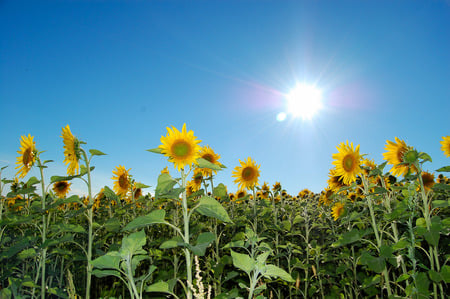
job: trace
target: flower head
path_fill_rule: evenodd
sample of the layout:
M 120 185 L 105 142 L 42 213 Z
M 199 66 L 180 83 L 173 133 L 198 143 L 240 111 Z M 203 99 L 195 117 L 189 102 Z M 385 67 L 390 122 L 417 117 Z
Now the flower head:
M 168 157 L 170 162 L 174 163 L 174 167 L 179 171 L 183 168 L 184 169 L 186 165 L 190 165 L 194 164 L 199 157 L 200 146 L 197 144 L 202 141 L 196 139 L 192 130 L 190 131 L 186 131 L 186 124 L 184 124 L 181 132 L 173 126 L 172 129 L 167 127 L 168 132 L 166 136 L 162 136 L 160 140 L 162 144 L 159 147 L 164 155 Z
M 114 180 L 114 184 L 113 188 L 116 193 L 121 196 L 126 196 L 131 186 L 129 173 L 130 169 L 126 170 L 124 166 L 118 165 L 115 171 L 114 169 L 112 173 L 116 175 L 111 178 Z
M 258 183 L 258 179 L 260 175 L 259 169 L 261 165 L 257 165 L 255 161 L 248 157 L 247 161 L 243 161 L 239 160 L 241 165 L 236 167 L 232 173 L 232 177 L 236 178 L 233 182 L 238 183 L 238 187 L 241 189 L 245 188 L 248 189 L 253 189 Z
M 20 150 L 16 152 L 19 154 L 16 164 L 19 165 L 14 169 L 19 169 L 16 175 L 19 175 L 19 179 L 25 177 L 31 168 L 34 164 L 36 160 L 36 152 L 35 143 L 33 140 L 34 137 L 30 135 L 27 136 L 29 137 L 21 136 L 20 146 L 21 144 Z
M 68 193 L 70 190 L 71 183 L 69 183 L 66 181 L 60 181 L 53 184 L 53 190 L 58 197 L 61 198 L 65 198 Z
M 395 137 L 395 142 L 387 140 L 387 143 L 385 149 L 387 152 L 383 153 L 384 159 L 388 161 L 388 164 L 394 165 L 393 166 L 390 171 L 394 175 L 399 176 L 407 174 L 409 171 L 413 172 L 417 172 L 415 165 L 403 164 L 405 161 L 405 154 L 410 152 L 410 147 L 408 147 L 404 141 L 399 139 L 400 138 Z
M 344 184 L 348 185 L 355 181 L 357 176 L 362 172 L 360 167 L 361 161 L 361 156 L 359 153 L 359 145 L 354 148 L 353 143 L 348 144 L 348 140 L 346 143 L 342 143 L 337 147 L 338 153 L 332 155 L 333 159 L 335 159 L 332 164 L 335 165 L 335 171 L 336 175 L 340 177 Z
M 62 133 L 61 137 L 63 138 L 64 148 L 64 154 L 65 158 L 63 162 L 67 165 L 68 163 L 67 174 L 70 175 L 79 174 L 79 170 L 80 168 L 79 163 L 80 157 L 80 143 L 78 139 L 71 133 L 69 125 L 62 129 Z
M 199 154 L 200 158 L 202 158 L 216 165 L 220 165 L 221 164 L 217 161 L 220 159 L 220 155 L 217 154 L 207 145 L 203 147 L 202 146 Z M 216 174 L 217 172 L 218 171 L 207 168 L 201 168 L 202 173 L 203 177 L 207 178 L 211 176 L 212 174 Z
M 450 136 L 446 136 L 441 138 L 444 139 L 440 142 L 442 146 L 441 149 L 446 157 L 450 157 Z
M 345 205 L 337 201 L 332 208 L 332 215 L 335 221 L 341 217 L 344 213 L 345 211 L 344 206 Z

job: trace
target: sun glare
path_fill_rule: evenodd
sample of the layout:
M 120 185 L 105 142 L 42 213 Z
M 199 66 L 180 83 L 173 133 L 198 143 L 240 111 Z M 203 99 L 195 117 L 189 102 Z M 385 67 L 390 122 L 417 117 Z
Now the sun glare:
M 310 119 L 320 110 L 322 106 L 321 99 L 321 91 L 314 87 L 310 85 L 298 84 L 287 96 L 287 105 L 288 113 L 290 113 L 295 117 L 302 117 L 302 119 Z

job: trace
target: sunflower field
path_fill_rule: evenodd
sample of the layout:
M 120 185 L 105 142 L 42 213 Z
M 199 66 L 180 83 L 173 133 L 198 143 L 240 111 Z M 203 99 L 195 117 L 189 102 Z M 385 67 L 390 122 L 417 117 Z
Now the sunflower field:
M 200 145 L 200 140 L 184 125 L 181 130 L 168 127 L 166 136 L 161 137 L 159 147 L 148 150 L 173 164 L 175 170 L 162 169 L 153 195 L 145 191 L 148 186 L 134 180 L 130 170 L 120 164 L 113 172 L 113 187 L 106 186 L 97 194 L 93 194 L 91 176 L 95 163 L 105 153 L 95 149 L 86 150 L 87 144 L 73 135 L 68 125 L 62 129 L 63 148 L 67 173 L 47 178 L 46 169 L 51 160 L 42 160 L 43 149 L 38 148 L 32 135 L 21 136 L 16 178 L 0 178 L 0 298 L 283 298 L 448 298 L 450 277 L 450 217 L 450 181 L 445 175 L 450 166 L 443 166 L 434 174 L 421 170 L 431 157 L 398 138 L 385 144 L 384 163 L 378 165 L 360 153 L 359 145 L 347 142 L 338 145 L 329 174 L 328 187 L 319 194 L 304 189 L 297 195 L 287 194 L 280 182 L 260 182 L 259 164 L 249 157 L 240 161 L 231 173 L 239 190 L 231 194 L 225 185 L 214 180 L 216 174 L 224 168 L 217 153 L 210 147 Z M 68 196 L 73 179 L 86 183 L 86 194 Z M 441 140 L 443 154 L 450 158 L 450 135 Z M 40 177 L 26 177 L 32 167 L 39 169 Z

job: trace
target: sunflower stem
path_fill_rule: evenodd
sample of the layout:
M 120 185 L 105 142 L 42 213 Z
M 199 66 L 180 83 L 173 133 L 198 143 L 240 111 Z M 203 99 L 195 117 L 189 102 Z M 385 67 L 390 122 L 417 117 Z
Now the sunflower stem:
M 40 172 L 41 178 L 42 200 L 41 199 L 42 207 L 42 229 L 41 233 L 42 237 L 42 244 L 43 248 L 42 251 L 41 266 L 42 264 L 41 271 L 41 298 L 43 299 L 45 298 L 46 286 L 46 257 L 47 249 L 44 245 L 46 240 L 46 232 L 47 228 L 46 213 L 46 196 L 44 178 L 43 170 L 43 166 L 41 163 L 39 156 L 37 158 L 38 165 Z
M 190 234 L 189 233 L 189 220 L 187 203 L 186 188 L 186 178 L 187 176 L 184 171 L 184 168 L 181 169 L 182 186 L 184 189 L 182 193 L 183 218 L 184 220 L 184 242 L 189 245 Z M 184 251 L 185 252 L 186 264 L 187 277 L 188 285 L 192 285 L 192 269 L 191 254 L 189 249 L 185 248 Z M 192 293 L 190 289 L 191 288 L 187 288 L 186 293 L 187 299 L 192 299 Z
M 87 262 L 87 270 L 86 289 L 85 298 L 88 299 L 90 298 L 90 290 L 92 275 L 92 269 L 93 267 L 91 263 L 92 257 L 93 230 L 93 201 L 91 187 L 90 161 L 87 157 L 86 153 L 82 148 L 80 153 L 82 153 L 86 164 L 88 180 L 87 185 L 88 188 L 89 204 L 87 212 L 88 212 L 88 239 Z

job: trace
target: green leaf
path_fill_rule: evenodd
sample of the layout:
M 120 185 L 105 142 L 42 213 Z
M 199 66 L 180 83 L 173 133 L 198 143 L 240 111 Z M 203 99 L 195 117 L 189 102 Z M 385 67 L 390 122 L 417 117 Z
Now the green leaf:
M 151 149 L 145 150 L 153 153 L 162 154 L 162 149 L 158 148 L 153 148 L 155 149 Z
M 20 252 L 17 256 L 20 260 L 23 260 L 32 257 L 36 256 L 36 250 L 33 248 L 29 248 Z
M 137 232 L 133 233 L 128 236 L 124 236 L 122 240 L 122 246 L 120 252 L 119 252 L 123 258 L 127 255 L 131 254 L 132 255 L 142 250 L 142 248 L 146 243 L 146 236 L 144 230 L 142 230 Z
M 222 205 L 217 201 L 215 199 L 208 196 L 202 196 L 199 201 L 199 204 L 196 210 L 198 212 L 201 214 L 206 216 L 215 218 L 220 220 L 224 222 L 232 223 L 231 219 L 230 219 L 228 214 Z
M 98 269 L 94 269 L 92 272 L 93 275 L 100 278 L 110 276 L 115 276 L 119 278 L 121 277 L 121 275 L 119 271 L 110 269 L 104 269 L 102 270 Z
M 87 171 L 86 167 L 82 167 L 80 172 L 81 173 L 77 175 L 65 176 L 53 176 L 50 178 L 51 182 L 52 183 L 53 183 L 61 181 L 69 181 L 75 178 L 77 178 L 81 177 L 87 173 Z M 94 170 L 95 168 L 93 165 L 91 168 L 90 166 L 90 171 Z
M 426 240 L 429 244 L 434 246 L 437 247 L 439 242 L 440 236 L 439 231 L 437 230 L 431 229 L 431 230 L 426 232 L 424 235 L 424 236 Z
M 257 261 L 260 265 L 264 265 L 268 257 L 271 253 L 272 252 L 268 250 L 264 252 L 257 256 Z
M 197 159 L 198 167 L 201 168 L 206 168 L 210 169 L 215 170 L 217 171 L 223 169 L 220 166 L 210 162 L 207 160 L 203 158 L 199 158 Z
M 442 167 L 436 170 L 436 172 L 450 172 L 450 166 L 446 166 Z
M 119 269 L 121 258 L 117 252 L 110 252 L 106 254 L 95 259 L 90 262 L 93 266 L 94 268 L 103 269 L 112 269 L 119 270 Z
M 262 274 L 266 277 L 273 277 L 282 279 L 288 282 L 295 282 L 295 281 L 291 276 L 291 275 L 284 270 L 274 265 L 270 264 L 268 265 L 266 265 L 266 270 L 264 274 Z
M 432 162 L 432 158 L 426 153 L 422 152 L 419 153 L 419 158 L 423 160 L 423 162 L 430 161 L 428 162 Z
M 165 241 L 161 244 L 159 248 L 162 249 L 167 249 L 174 248 L 180 246 L 181 246 L 184 244 L 183 239 L 179 236 L 172 238 L 169 240 Z
M 431 280 L 437 283 L 438 283 L 444 280 L 444 278 L 441 273 L 437 272 L 433 270 L 429 270 L 428 273 Z
M 437 183 L 431 188 L 435 191 L 440 191 L 444 192 L 445 191 L 449 191 L 450 189 L 450 185 L 441 183 Z
M 111 218 L 107 220 L 104 225 L 106 230 L 109 232 L 119 232 L 121 227 L 120 221 L 116 218 Z
M 27 181 L 26 186 L 29 187 L 30 187 L 40 182 L 40 180 L 39 180 L 35 177 L 34 176 L 32 177 Z
M 135 188 L 139 188 L 143 189 L 151 187 L 142 183 L 139 182 L 135 184 Z
M 393 257 L 393 254 L 394 250 L 391 246 L 385 245 L 381 245 L 380 250 L 380 257 L 389 258 Z
M 441 269 L 441 274 L 445 282 L 446 283 L 450 283 L 450 266 L 448 265 L 444 265 Z
M 432 203 L 433 208 L 441 208 L 448 207 L 450 204 L 450 200 L 433 200 Z
M 92 156 L 97 156 L 106 155 L 106 154 L 98 150 L 94 149 L 90 149 L 89 152 L 90 152 Z
M 213 195 L 220 198 L 223 198 L 227 196 L 227 189 L 225 185 L 221 183 L 219 185 L 215 187 L 213 191 Z
M 145 290 L 147 292 L 157 292 L 170 293 L 168 283 L 163 281 L 160 281 L 146 287 Z
M 204 232 L 199 235 L 197 239 L 196 244 L 195 246 L 189 246 L 189 247 L 195 255 L 202 256 L 204 256 L 207 248 L 211 242 L 213 242 L 216 238 L 214 234 L 210 232 Z
M 126 225 L 126 227 L 122 230 L 125 231 L 129 231 L 138 228 L 144 227 L 153 224 L 166 224 L 168 223 L 164 220 L 165 216 L 165 210 L 160 210 L 158 209 L 145 216 L 140 216 L 136 218 Z
M 249 275 L 255 269 L 256 263 L 251 257 L 245 254 L 238 253 L 231 250 L 231 254 L 233 261 L 233 265 L 247 273 Z
M 409 244 L 408 240 L 404 239 L 402 239 L 400 240 L 391 247 L 395 250 L 393 251 L 395 251 L 406 248 Z
M 114 200 L 114 201 L 118 202 L 120 201 L 119 197 L 115 194 L 116 193 L 107 186 L 104 186 L 103 190 L 103 194 L 110 200 Z
M 166 173 L 163 173 L 159 175 L 156 188 L 155 191 L 155 198 L 158 199 L 158 198 L 172 190 L 175 185 L 176 185 L 177 181 L 173 179 L 170 175 Z
M 426 274 L 426 273 L 421 272 L 417 274 L 416 281 L 416 286 L 418 290 L 420 295 L 429 296 L 430 294 L 429 288 L 430 282 Z
M 362 236 L 359 230 L 358 229 L 354 229 L 341 235 L 339 237 L 338 241 L 334 242 L 332 245 L 332 247 L 338 247 L 352 243 L 360 240 Z
M 400 275 L 397 279 L 396 282 L 399 282 L 409 279 L 410 275 L 405 273 L 405 274 Z
M 363 265 L 367 265 L 371 270 L 377 273 L 381 273 L 385 268 L 386 267 L 385 260 L 383 257 L 375 257 L 371 256 L 368 252 L 363 252 L 360 258 L 360 261 Z
M 77 224 L 59 223 L 61 224 L 56 224 L 53 226 L 52 226 L 51 230 L 55 232 L 67 232 L 80 233 L 84 233 L 86 232 L 84 228 L 81 225 Z

